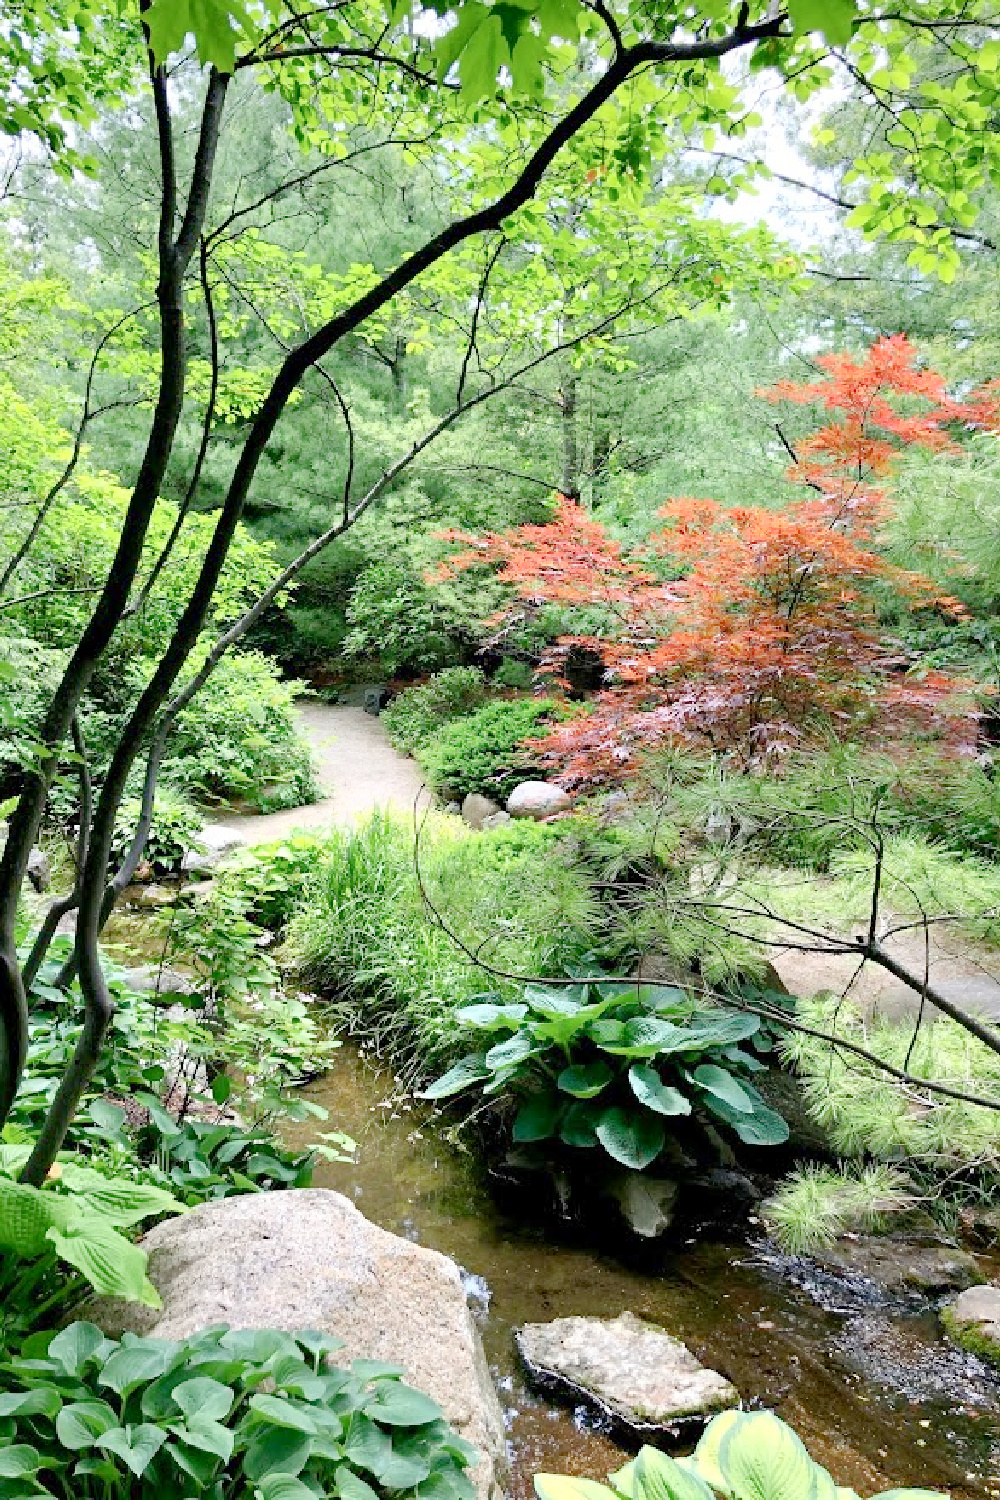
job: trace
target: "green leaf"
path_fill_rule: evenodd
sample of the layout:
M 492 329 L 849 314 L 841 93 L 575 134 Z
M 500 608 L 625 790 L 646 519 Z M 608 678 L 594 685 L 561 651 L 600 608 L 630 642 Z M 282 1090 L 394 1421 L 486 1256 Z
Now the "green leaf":
M 109 1404 L 96 1400 L 73 1403 L 63 1406 L 56 1419 L 56 1432 L 61 1444 L 68 1449 L 80 1451 L 93 1447 L 98 1438 L 119 1425 L 119 1418 Z
M 52 1418 L 59 1412 L 62 1402 L 58 1392 L 50 1386 L 39 1386 L 30 1390 L 14 1393 L 0 1394 L 0 1419 L 17 1415 L 23 1417 L 38 1415 Z
M 598 1145 L 596 1126 L 603 1112 L 601 1105 L 585 1101 L 579 1101 L 569 1106 L 563 1116 L 559 1129 L 559 1136 L 566 1144 L 580 1148 L 591 1148 Z
M 433 1100 L 447 1098 L 452 1096 L 490 1076 L 492 1070 L 485 1065 L 482 1053 L 465 1057 L 454 1065 L 424 1090 L 419 1093 L 418 1097 Z
M 687 1097 L 676 1088 L 664 1085 L 660 1077 L 650 1065 L 634 1064 L 629 1069 L 629 1083 L 637 1099 L 649 1109 L 666 1116 L 691 1114 L 691 1104 Z
M 78 1375 L 89 1359 L 102 1357 L 112 1349 L 112 1344 L 95 1325 L 85 1322 L 74 1322 L 53 1337 L 48 1346 L 47 1351 L 49 1358 L 56 1360 L 69 1374 Z
M 534 1476 L 534 1488 L 540 1500 L 616 1500 L 615 1491 L 595 1481 L 573 1476 L 541 1473 Z
M 811 1458 L 801 1441 L 789 1426 L 769 1412 L 741 1413 L 724 1433 L 718 1451 L 718 1467 L 724 1479 L 727 1491 L 740 1496 L 742 1500 L 773 1500 L 777 1495 L 783 1500 L 815 1500 L 818 1477 L 826 1473 Z
M 343 1500 L 380 1500 L 377 1492 L 356 1474 L 346 1463 L 335 1469 L 334 1482 L 337 1495 Z
M 666 1133 L 662 1120 L 645 1112 L 617 1106 L 604 1111 L 596 1127 L 597 1137 L 607 1153 L 615 1160 L 635 1170 L 642 1170 L 658 1156 L 664 1145 Z
M 643 1447 L 637 1456 L 634 1467 L 637 1486 L 636 1495 L 645 1500 L 715 1500 L 712 1492 L 701 1478 L 684 1470 L 669 1456 L 651 1447 Z
M 143 1341 L 130 1344 L 122 1344 L 106 1361 L 98 1378 L 98 1385 L 112 1390 L 124 1399 L 140 1385 L 155 1379 L 164 1373 L 173 1351 L 170 1346 Z
M 187 1445 L 219 1458 L 224 1464 L 229 1462 L 235 1447 L 235 1433 L 223 1423 L 203 1416 L 191 1417 L 187 1424 L 175 1428 L 176 1435 Z
M 263 1419 L 277 1427 L 287 1428 L 312 1435 L 316 1433 L 316 1424 L 312 1416 L 305 1407 L 279 1396 L 262 1394 L 252 1396 L 249 1405 L 255 1419 Z
M 97 1446 L 121 1458 L 136 1477 L 141 1477 L 167 1438 L 167 1434 L 159 1427 L 147 1423 L 135 1426 L 111 1429 L 97 1439 Z
M 392 1440 L 389 1434 L 363 1413 L 355 1413 L 351 1420 L 349 1433 L 344 1444 L 344 1456 L 354 1464 L 378 1476 L 392 1456 Z
M 223 1421 L 228 1417 L 235 1399 L 235 1390 L 209 1377 L 196 1377 L 176 1385 L 172 1392 L 172 1399 L 188 1420 L 197 1417 L 212 1421 Z
M 599 1062 L 569 1066 L 562 1071 L 557 1080 L 557 1086 L 561 1091 L 579 1099 L 590 1099 L 600 1093 L 611 1081 L 614 1075 L 611 1068 L 605 1063 Z
M 528 1013 L 527 1004 L 513 1004 L 505 1005 L 481 1003 L 459 1008 L 455 1013 L 456 1019 L 463 1024 L 485 1029 L 506 1029 L 515 1030 Z
M 367 1415 L 382 1424 L 392 1426 L 417 1426 L 442 1418 L 441 1408 L 427 1395 L 401 1382 L 393 1381 L 378 1385 L 373 1399 L 367 1401 L 364 1409 Z
M 550 1138 L 555 1133 L 564 1105 L 557 1095 L 547 1091 L 530 1095 L 521 1106 L 515 1118 L 513 1129 L 514 1142 L 526 1143 Z
M 617 1040 L 606 1040 L 591 1032 L 597 1044 L 610 1053 L 635 1058 L 651 1058 L 663 1052 L 674 1050 L 677 1043 L 683 1043 L 688 1035 L 685 1029 L 669 1021 L 653 1017 L 636 1017 L 625 1023 L 624 1029 Z
M 13 1444 L 0 1447 L 0 1479 L 18 1479 L 35 1473 L 42 1466 L 42 1459 L 38 1450 L 28 1444 Z
M 850 42 L 853 32 L 853 23 L 857 13 L 857 8 L 853 0 L 788 0 L 788 11 L 797 33 L 819 32 L 823 34 L 831 45 L 842 45 Z
M 535 1040 L 528 1031 L 519 1031 L 505 1041 L 490 1048 L 485 1055 L 484 1061 L 488 1068 L 494 1071 L 523 1061 L 538 1050 Z
M 737 1079 L 727 1070 L 713 1064 L 703 1064 L 694 1070 L 691 1077 L 701 1088 L 721 1100 L 733 1110 L 742 1113 L 751 1113 L 754 1108 L 754 1101 Z
M 261 1427 L 247 1447 L 243 1457 L 243 1471 L 251 1481 L 257 1481 L 272 1473 L 298 1474 L 308 1461 L 312 1446 L 309 1436 L 302 1432 L 287 1428 Z
M 284 1473 L 276 1473 L 265 1476 L 255 1487 L 254 1494 L 261 1500 L 316 1500 L 316 1493 L 294 1476 Z
M 110 1179 L 95 1170 L 66 1163 L 63 1169 L 59 1185 L 74 1195 L 79 1195 L 80 1211 L 100 1216 L 113 1227 L 130 1227 L 149 1217 L 186 1212 L 186 1206 L 170 1193 L 154 1186 L 123 1179 Z

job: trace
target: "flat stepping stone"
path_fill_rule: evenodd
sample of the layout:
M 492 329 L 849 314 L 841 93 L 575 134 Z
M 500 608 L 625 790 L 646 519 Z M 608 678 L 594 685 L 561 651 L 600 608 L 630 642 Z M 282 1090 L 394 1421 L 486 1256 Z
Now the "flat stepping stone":
M 720 1374 L 701 1365 L 681 1341 L 627 1311 L 614 1319 L 569 1317 L 542 1324 L 526 1324 L 516 1335 L 517 1349 L 532 1381 L 546 1391 L 592 1407 L 615 1427 L 638 1439 L 667 1436 L 677 1438 L 700 1426 L 715 1412 L 738 1405 L 739 1395 L 734 1386 Z

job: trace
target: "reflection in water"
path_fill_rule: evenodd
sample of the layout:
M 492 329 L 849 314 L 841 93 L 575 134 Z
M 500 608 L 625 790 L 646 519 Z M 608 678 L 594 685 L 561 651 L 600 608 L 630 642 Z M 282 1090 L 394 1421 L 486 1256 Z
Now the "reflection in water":
M 767 1405 L 793 1425 L 815 1457 L 828 1466 L 839 1484 L 853 1486 L 863 1495 L 902 1484 L 947 1489 L 956 1500 L 1000 1494 L 1000 1388 L 978 1361 L 952 1360 L 937 1338 L 935 1321 L 924 1317 L 891 1324 L 874 1315 L 860 1328 L 823 1309 L 742 1244 L 692 1244 L 662 1254 L 656 1265 L 630 1265 L 541 1224 L 517 1222 L 493 1203 L 474 1161 L 444 1139 L 423 1107 L 397 1095 L 390 1075 L 368 1064 L 346 1044 L 331 1073 L 305 1091 L 330 1111 L 330 1127 L 343 1128 L 360 1143 L 356 1165 L 320 1165 L 315 1184 L 344 1192 L 374 1223 L 452 1256 L 465 1270 L 489 1361 L 509 1415 L 517 1500 L 531 1496 L 531 1474 L 543 1469 L 602 1478 L 622 1461 L 623 1452 L 581 1414 L 557 1408 L 529 1393 L 513 1352 L 512 1330 L 521 1323 L 569 1315 L 615 1316 L 627 1309 L 651 1319 L 682 1339 L 700 1359 L 733 1381 L 748 1404 Z M 317 1126 L 288 1126 L 284 1134 L 295 1144 L 306 1144 Z M 959 1369 L 958 1392 L 948 1383 Z

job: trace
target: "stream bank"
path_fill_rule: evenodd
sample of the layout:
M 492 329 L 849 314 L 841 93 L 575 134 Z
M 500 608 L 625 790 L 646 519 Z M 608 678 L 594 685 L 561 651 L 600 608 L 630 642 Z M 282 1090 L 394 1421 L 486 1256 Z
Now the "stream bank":
M 524 1221 L 498 1207 L 482 1169 L 449 1139 L 429 1109 L 397 1092 L 391 1075 L 347 1043 L 328 1074 L 304 1091 L 359 1143 L 355 1165 L 319 1164 L 314 1182 L 346 1194 L 377 1225 L 449 1255 L 463 1267 L 493 1373 L 506 1408 L 514 1476 L 512 1500 L 531 1500 L 533 1473 L 557 1471 L 601 1478 L 622 1462 L 624 1451 L 583 1412 L 559 1408 L 530 1391 L 517 1362 L 512 1335 L 519 1325 L 573 1315 L 613 1317 L 627 1310 L 659 1324 L 685 1342 L 699 1360 L 732 1380 L 748 1405 L 768 1406 L 794 1426 L 814 1457 L 862 1495 L 903 1485 L 949 1490 L 955 1500 L 1000 1495 L 1000 1378 L 978 1359 L 944 1343 L 930 1303 L 893 1304 L 864 1286 L 846 1290 L 802 1262 L 775 1255 L 765 1241 L 689 1242 L 672 1253 L 620 1244 L 599 1248 L 583 1243 L 571 1228 Z M 316 1128 L 305 1123 L 284 1128 L 287 1143 L 305 1147 Z

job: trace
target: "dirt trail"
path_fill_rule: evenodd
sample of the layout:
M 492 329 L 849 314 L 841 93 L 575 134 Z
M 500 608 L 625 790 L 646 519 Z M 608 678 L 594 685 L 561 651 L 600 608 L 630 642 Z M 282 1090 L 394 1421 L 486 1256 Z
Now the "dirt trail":
M 377 807 L 410 813 L 423 780 L 418 764 L 391 747 L 380 721 L 359 707 L 308 702 L 297 706 L 303 730 L 313 750 L 322 799 L 310 805 L 270 814 L 254 815 L 226 814 L 213 821 L 238 831 L 252 844 L 280 838 L 293 830 L 318 830 L 360 822 Z

